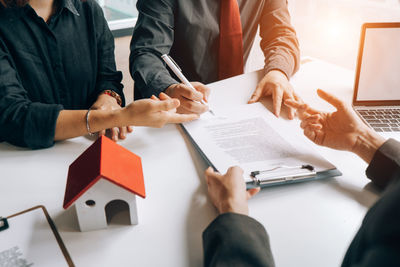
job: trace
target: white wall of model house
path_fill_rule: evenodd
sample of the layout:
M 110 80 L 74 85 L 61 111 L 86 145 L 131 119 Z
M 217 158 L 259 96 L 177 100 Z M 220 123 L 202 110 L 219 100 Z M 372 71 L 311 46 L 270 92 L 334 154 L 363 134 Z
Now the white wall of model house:
M 138 219 L 136 199 L 136 195 L 129 191 L 103 178 L 102 178 L 75 201 L 74 206 L 77 215 L 79 227 L 81 231 L 88 231 L 102 229 L 108 227 L 106 213 L 105 209 L 106 205 L 115 200 L 121 200 L 126 202 L 129 207 L 129 213 L 130 223 L 134 225 L 138 224 Z

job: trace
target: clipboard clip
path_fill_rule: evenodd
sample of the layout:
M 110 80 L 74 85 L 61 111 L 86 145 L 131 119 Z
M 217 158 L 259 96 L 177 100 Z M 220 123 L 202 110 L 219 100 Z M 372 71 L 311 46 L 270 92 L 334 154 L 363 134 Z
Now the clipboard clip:
M 254 185 L 258 186 L 264 184 L 279 182 L 290 181 L 299 179 L 303 179 L 315 177 L 317 174 L 315 170 L 314 166 L 307 164 L 299 166 L 289 166 L 283 165 L 264 170 L 251 172 L 250 175 L 253 181 Z M 269 174 L 273 174 L 273 172 L 281 170 L 282 169 L 290 171 L 286 174 L 281 174 L 277 173 L 276 176 L 273 176 L 266 179 L 259 179 L 257 176 L 267 173 Z M 296 170 L 296 168 L 300 172 L 289 172 L 292 170 Z
M 9 228 L 9 226 L 7 218 L 0 217 L 0 232 L 5 230 Z

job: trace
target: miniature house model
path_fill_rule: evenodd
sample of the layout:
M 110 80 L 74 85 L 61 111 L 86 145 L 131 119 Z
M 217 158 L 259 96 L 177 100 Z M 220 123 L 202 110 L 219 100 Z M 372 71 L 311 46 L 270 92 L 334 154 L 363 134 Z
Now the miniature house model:
M 141 162 L 141 158 L 106 137 L 102 136 L 70 165 L 69 169 L 63 208 L 66 209 L 73 205 L 76 210 L 80 231 L 87 231 L 107 228 L 106 206 L 110 203 L 117 201 L 123 202 L 128 207 L 130 220 L 130 224 L 138 224 L 137 208 L 136 203 L 136 194 L 145 199 L 145 188 Z

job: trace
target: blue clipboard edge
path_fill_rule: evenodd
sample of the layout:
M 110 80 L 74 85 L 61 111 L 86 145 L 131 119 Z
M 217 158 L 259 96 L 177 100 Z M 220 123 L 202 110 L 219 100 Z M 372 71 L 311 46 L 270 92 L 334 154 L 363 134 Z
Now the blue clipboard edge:
M 329 178 L 339 176 L 343 175 L 342 174 L 338 169 L 332 169 L 326 171 L 320 172 L 319 171 L 315 177 L 306 178 L 302 179 L 285 181 L 272 183 L 270 184 L 265 184 L 258 186 L 254 185 L 253 182 L 247 182 L 246 184 L 246 188 L 249 189 L 260 187 L 263 188 L 276 186 L 280 185 L 298 183 Z M 181 124 L 180 126 L 195 148 L 206 163 L 216 171 L 218 171 L 217 169 L 208 158 L 200 148 L 183 125 Z
M 192 144 L 196 150 L 207 164 L 208 166 L 213 168 L 215 170 L 213 171 L 218 171 L 217 169 L 204 153 L 200 148 L 186 129 L 183 124 L 180 124 L 181 127 L 184 132 L 189 139 Z

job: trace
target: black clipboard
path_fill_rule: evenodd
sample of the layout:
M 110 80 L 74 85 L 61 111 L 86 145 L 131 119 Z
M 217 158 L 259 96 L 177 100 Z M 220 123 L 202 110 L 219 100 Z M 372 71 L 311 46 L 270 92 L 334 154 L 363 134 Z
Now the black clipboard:
M 9 228 L 13 227 L 12 223 L 9 222 L 9 220 L 15 217 L 31 212 L 35 210 L 41 210 L 46 218 L 50 228 L 51 228 L 53 234 L 64 257 L 66 262 L 69 267 L 75 267 L 75 266 L 67 250 L 65 245 L 62 240 L 60 235 L 54 223 L 45 207 L 41 205 L 39 205 L 12 215 L 4 218 L 0 216 L 0 236 L 3 231 L 7 231 Z

